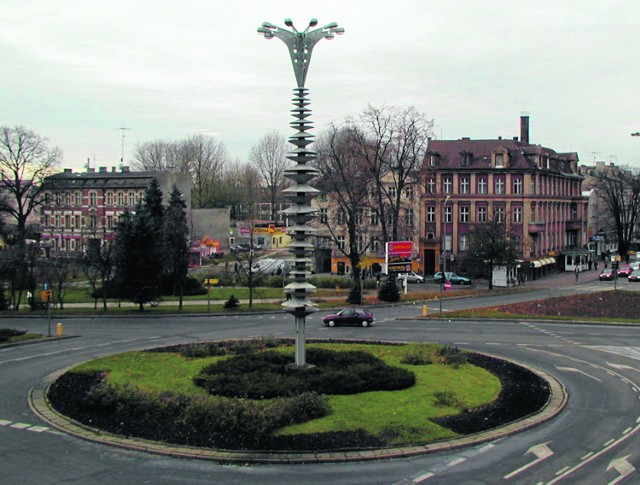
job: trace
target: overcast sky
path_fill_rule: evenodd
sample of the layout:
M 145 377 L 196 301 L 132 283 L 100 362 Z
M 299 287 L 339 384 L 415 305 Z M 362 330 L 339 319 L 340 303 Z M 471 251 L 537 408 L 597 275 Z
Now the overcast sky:
M 563 152 L 578 152 L 582 164 L 592 164 L 594 160 L 640 166 L 640 137 L 629 136 L 640 129 L 640 0 L 448 0 L 342 1 L 189 0 L 180 2 L 161 0 L 3 0 L 0 18 L 0 125 L 25 125 L 64 150 L 64 166 L 80 170 L 89 158 L 93 166 L 115 166 L 120 162 L 124 132 L 124 160 L 130 162 L 135 144 L 155 140 L 180 140 L 197 133 L 207 133 L 224 143 L 232 158 L 243 161 L 260 138 L 274 129 L 288 138 L 294 75 L 285 45 L 278 39 L 267 40 L 255 32 L 264 20 L 282 26 L 289 17 L 301 31 L 316 17 L 320 26 L 335 21 L 347 32 L 331 41 L 321 40 L 315 47 L 307 80 L 316 135 L 330 122 L 361 113 L 368 105 L 414 106 L 435 122 L 438 139 L 518 137 L 520 114 L 530 115 L 530 141 Z

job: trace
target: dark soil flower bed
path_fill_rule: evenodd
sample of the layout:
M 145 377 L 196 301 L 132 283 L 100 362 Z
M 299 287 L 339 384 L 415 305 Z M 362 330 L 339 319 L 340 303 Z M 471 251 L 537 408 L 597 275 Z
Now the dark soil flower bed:
M 588 294 L 580 294 L 506 305 L 495 307 L 500 312 L 519 315 L 530 315 L 556 317 L 561 316 L 569 316 L 591 318 L 605 318 L 638 319 L 638 309 L 640 305 L 640 292 L 620 290 L 616 291 L 606 291 Z

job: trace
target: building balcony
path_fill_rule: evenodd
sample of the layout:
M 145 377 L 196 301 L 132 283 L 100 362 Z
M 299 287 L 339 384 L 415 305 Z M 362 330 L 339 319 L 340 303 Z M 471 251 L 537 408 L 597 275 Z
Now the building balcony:
M 528 233 L 532 234 L 541 233 L 545 231 L 545 222 L 537 221 L 533 221 L 528 224 Z
M 565 226 L 566 230 L 581 230 L 582 226 L 582 221 L 581 219 L 578 219 L 574 220 L 567 220 Z

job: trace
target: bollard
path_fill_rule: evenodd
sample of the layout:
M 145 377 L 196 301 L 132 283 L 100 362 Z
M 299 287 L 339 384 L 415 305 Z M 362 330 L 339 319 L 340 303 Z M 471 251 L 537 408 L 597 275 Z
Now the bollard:
M 63 327 L 62 323 L 57 323 L 56 326 L 56 330 L 58 338 L 63 336 Z
M 422 315 L 423 317 L 427 317 L 428 315 L 428 310 L 427 305 L 423 305 L 422 311 Z

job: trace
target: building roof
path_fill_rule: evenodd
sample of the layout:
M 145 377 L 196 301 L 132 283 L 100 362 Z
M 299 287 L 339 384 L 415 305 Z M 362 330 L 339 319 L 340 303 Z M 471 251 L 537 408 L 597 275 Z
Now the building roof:
M 107 171 L 105 167 L 101 167 L 99 171 L 89 170 L 85 172 L 74 172 L 70 169 L 66 169 L 62 172 L 46 177 L 43 183 L 43 189 L 48 190 L 53 190 L 91 188 L 101 188 L 105 187 L 114 188 L 135 188 L 146 187 L 154 177 L 158 176 L 161 172 L 153 171 L 130 172 L 126 166 L 117 172 L 114 166 L 111 171 Z
M 522 142 L 515 139 L 504 139 L 474 140 L 467 138 L 455 140 L 430 140 L 423 167 L 427 171 L 430 167 L 430 156 L 435 155 L 437 168 L 462 169 L 471 170 L 494 169 L 492 154 L 497 153 L 508 153 L 508 166 L 510 170 L 539 170 L 535 156 L 549 157 L 550 163 L 549 170 L 569 175 L 576 174 L 578 157 L 577 152 L 559 153 L 551 149 L 537 145 Z

